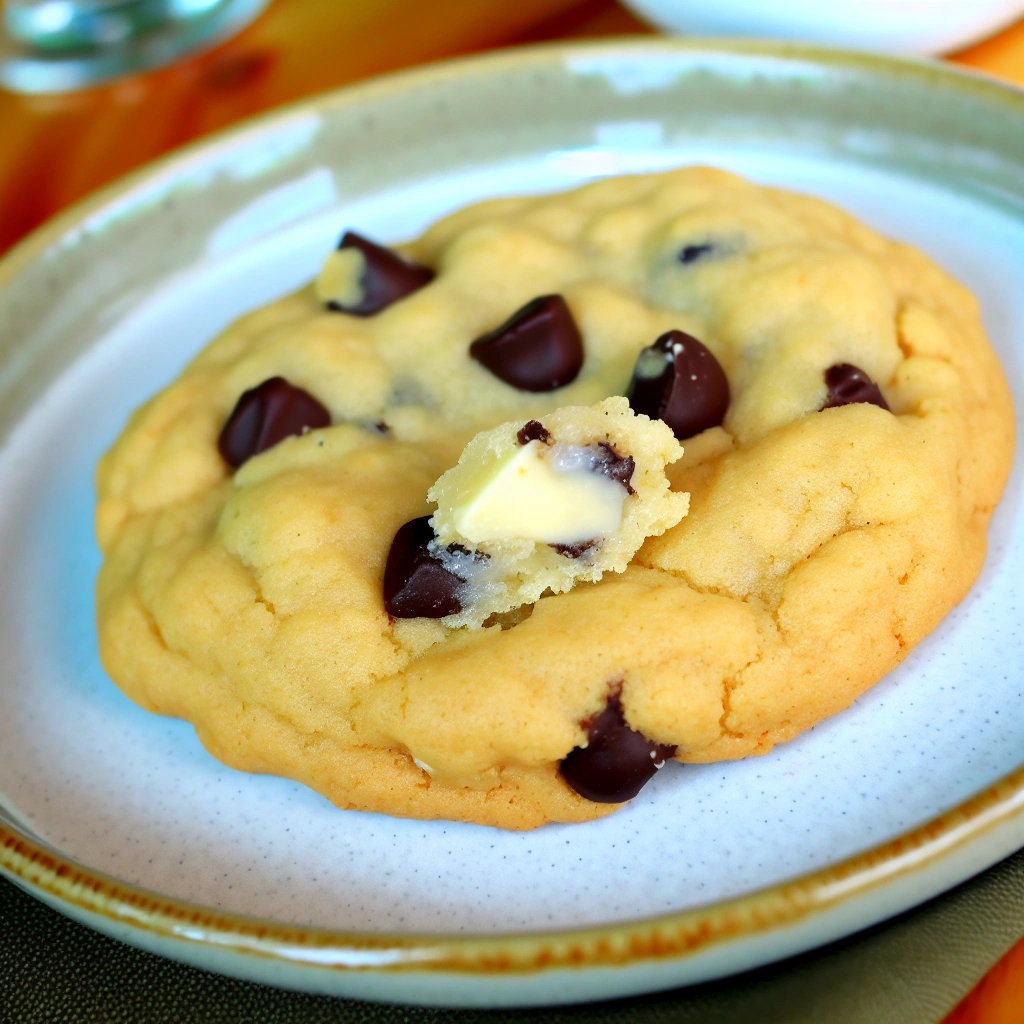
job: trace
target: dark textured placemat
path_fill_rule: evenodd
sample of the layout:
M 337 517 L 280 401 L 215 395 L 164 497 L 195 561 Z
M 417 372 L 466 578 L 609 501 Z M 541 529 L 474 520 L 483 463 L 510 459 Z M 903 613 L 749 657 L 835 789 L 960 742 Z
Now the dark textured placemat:
M 635 999 L 570 1007 L 513 1011 L 436 1010 L 374 1004 L 289 992 L 213 975 L 144 953 L 95 933 L 49 909 L 7 881 L 0 878 L 0 1023 L 5 1024 L 434 1024 L 499 1024 L 507 1021 L 534 1024 L 874 1024 L 936 1024 L 1024 932 L 1024 850 L 989 871 L 915 911 L 849 939 L 777 965 L 720 982 Z

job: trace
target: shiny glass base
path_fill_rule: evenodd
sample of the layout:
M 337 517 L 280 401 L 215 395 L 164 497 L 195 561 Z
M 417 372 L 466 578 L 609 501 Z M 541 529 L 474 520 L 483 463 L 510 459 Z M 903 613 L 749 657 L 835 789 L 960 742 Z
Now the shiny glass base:
M 8 0 L 3 13 L 3 33 L 0 37 L 0 86 L 15 92 L 38 94 L 61 93 L 77 90 L 121 76 L 139 73 L 168 64 L 190 51 L 213 46 L 239 32 L 267 6 L 269 0 Z

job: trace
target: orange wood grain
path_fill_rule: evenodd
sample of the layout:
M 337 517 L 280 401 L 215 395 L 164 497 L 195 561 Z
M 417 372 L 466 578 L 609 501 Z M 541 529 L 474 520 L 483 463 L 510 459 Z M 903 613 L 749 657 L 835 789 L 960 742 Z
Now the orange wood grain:
M 951 56 L 951 60 L 966 67 L 985 72 L 1024 87 L 1024 19 L 1011 27 L 991 38 Z M 1024 1022 L 1024 1012 L 1020 1018 Z

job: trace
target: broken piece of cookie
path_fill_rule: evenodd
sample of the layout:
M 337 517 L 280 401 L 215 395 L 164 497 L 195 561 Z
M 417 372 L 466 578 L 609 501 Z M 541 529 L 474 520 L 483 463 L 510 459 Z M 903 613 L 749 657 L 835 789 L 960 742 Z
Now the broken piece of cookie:
M 475 436 L 456 464 L 433 485 L 427 497 L 439 507 L 430 520 L 433 536 L 427 545 L 428 554 L 448 575 L 451 596 L 459 610 L 442 613 L 446 627 L 478 626 L 490 618 L 534 602 L 546 593 L 561 594 L 580 581 L 597 582 L 605 572 L 622 572 L 647 537 L 661 535 L 685 516 L 689 495 L 671 491 L 664 469 L 684 452 L 664 423 L 634 414 L 624 398 L 610 398 L 592 407 L 562 407 L 541 420 L 505 424 Z M 390 613 L 409 615 L 404 588 L 384 596 Z M 388 567 L 407 557 L 393 548 Z M 421 613 L 438 617 L 443 604 Z

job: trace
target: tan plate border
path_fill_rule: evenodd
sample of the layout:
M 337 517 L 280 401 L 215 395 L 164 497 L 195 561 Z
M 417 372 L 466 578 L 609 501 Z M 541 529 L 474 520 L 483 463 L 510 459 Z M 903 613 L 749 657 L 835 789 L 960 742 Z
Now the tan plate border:
M 711 906 L 635 922 L 568 931 L 491 936 L 363 934 L 287 925 L 219 911 L 166 897 L 89 869 L 0 822 L 0 869 L 28 887 L 63 903 L 155 937 L 176 940 L 333 971 L 443 972 L 471 975 L 510 975 L 568 968 L 622 967 L 642 961 L 669 960 L 695 954 L 721 942 L 748 938 L 796 924 L 923 868 L 1024 813 L 1024 771 L 1022 767 L 951 811 L 895 839 L 810 875 Z
M 1023 766 L 952 810 L 886 843 L 806 876 L 708 907 L 632 922 L 567 931 L 485 936 L 363 934 L 287 925 L 215 910 L 166 897 L 93 870 L 66 857 L 0 819 L 0 872 L 52 901 L 152 937 L 332 971 L 443 972 L 474 976 L 506 976 L 569 968 L 621 967 L 646 961 L 664 961 L 693 955 L 720 943 L 753 937 L 797 924 L 922 869 L 1024 814 L 1024 770 Z M 86 218 L 157 173 L 186 162 L 203 149 L 249 135 L 272 121 L 322 107 L 350 105 L 433 81 L 461 77 L 479 67 L 546 65 L 554 59 L 634 54 L 638 51 L 710 52 L 801 60 L 916 79 L 922 84 L 950 86 L 1008 106 L 1024 115 L 1024 92 L 977 74 L 926 61 L 913 61 L 803 45 L 733 40 L 651 39 L 585 44 L 547 44 L 404 71 L 283 107 L 196 142 L 107 187 L 54 218 L 15 247 L 0 262 L 0 288 Z

